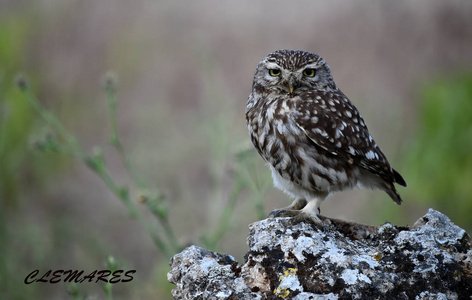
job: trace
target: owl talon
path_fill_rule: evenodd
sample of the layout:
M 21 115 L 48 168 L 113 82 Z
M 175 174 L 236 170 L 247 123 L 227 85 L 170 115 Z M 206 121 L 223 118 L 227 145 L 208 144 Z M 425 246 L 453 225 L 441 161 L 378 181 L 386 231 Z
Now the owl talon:
M 284 209 L 278 209 L 270 212 L 267 218 L 277 218 L 288 217 L 293 218 L 296 223 L 304 222 L 308 222 L 313 224 L 318 227 L 322 227 L 324 228 L 330 223 L 328 218 L 322 216 L 309 214 L 300 210 Z
M 294 210 L 286 208 L 287 209 L 278 209 L 274 210 L 269 213 L 268 218 L 270 217 L 273 218 L 290 217 L 294 217 L 299 214 L 300 214 L 300 210 Z
M 300 212 L 295 218 L 295 222 L 299 223 L 300 222 L 307 222 L 315 225 L 316 227 L 326 229 L 326 225 L 327 225 L 324 220 L 320 219 L 320 216 L 316 215 L 313 215 L 302 212 Z
M 268 216 L 269 217 L 274 217 L 272 218 L 281 217 L 292 217 L 298 214 L 302 208 L 303 209 L 306 206 L 308 202 L 304 199 L 297 199 L 289 206 L 285 208 L 281 209 L 277 209 L 270 212 Z

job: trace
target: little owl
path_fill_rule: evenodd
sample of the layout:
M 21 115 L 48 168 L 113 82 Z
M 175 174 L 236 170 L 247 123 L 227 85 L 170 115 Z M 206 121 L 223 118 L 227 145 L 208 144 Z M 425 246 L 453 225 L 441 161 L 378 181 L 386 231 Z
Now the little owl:
M 254 78 L 252 89 L 246 108 L 246 118 L 251 140 L 258 152 L 266 161 L 271 169 L 274 185 L 295 199 L 289 207 L 270 213 L 276 216 L 295 216 L 301 218 L 307 218 L 319 224 L 318 212 L 320 204 L 332 192 L 350 189 L 357 187 L 384 190 L 397 204 L 401 204 L 402 200 L 393 183 L 406 186 L 406 182 L 398 172 L 393 169 L 369 133 L 364 121 L 356 108 L 335 84 L 328 64 L 318 55 L 310 52 L 295 50 L 279 50 L 270 54 L 258 64 Z

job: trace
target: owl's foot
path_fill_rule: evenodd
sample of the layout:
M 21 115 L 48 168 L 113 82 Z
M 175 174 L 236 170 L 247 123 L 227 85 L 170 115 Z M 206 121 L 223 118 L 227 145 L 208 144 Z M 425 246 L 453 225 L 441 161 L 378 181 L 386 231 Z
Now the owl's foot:
M 299 210 L 290 209 L 287 207 L 288 208 L 278 209 L 274 210 L 269 213 L 268 218 L 270 217 L 274 218 L 285 217 L 294 217 L 302 212 Z
M 307 205 L 307 201 L 304 199 L 298 199 L 293 201 L 291 205 L 285 208 L 281 209 L 274 210 L 269 213 L 268 217 L 274 217 L 272 218 L 281 217 L 290 217 L 294 215 L 284 215 L 287 214 L 292 214 L 288 212 L 292 212 L 294 214 L 302 209 Z
M 315 214 L 309 214 L 303 211 L 300 211 L 298 215 L 294 216 L 295 222 L 306 222 L 311 223 L 318 227 L 323 227 L 324 229 L 327 224 L 328 224 L 325 217 Z
M 302 210 L 284 209 L 278 209 L 280 210 L 275 210 L 270 213 L 269 217 L 275 218 L 284 217 L 289 217 L 293 218 L 296 223 L 302 222 L 306 222 L 311 223 L 318 227 L 323 227 L 330 224 L 329 220 L 326 217 L 315 214 L 306 213 L 306 212 Z

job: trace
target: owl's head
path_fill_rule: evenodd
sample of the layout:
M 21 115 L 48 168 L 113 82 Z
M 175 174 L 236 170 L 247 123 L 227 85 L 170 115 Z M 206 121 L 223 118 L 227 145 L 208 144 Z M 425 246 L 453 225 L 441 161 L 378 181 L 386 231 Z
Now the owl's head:
M 260 92 L 296 95 L 312 90 L 335 90 L 336 88 L 330 69 L 328 65 L 323 58 L 314 53 L 298 50 L 278 50 L 270 54 L 259 63 L 254 77 L 253 88 Z

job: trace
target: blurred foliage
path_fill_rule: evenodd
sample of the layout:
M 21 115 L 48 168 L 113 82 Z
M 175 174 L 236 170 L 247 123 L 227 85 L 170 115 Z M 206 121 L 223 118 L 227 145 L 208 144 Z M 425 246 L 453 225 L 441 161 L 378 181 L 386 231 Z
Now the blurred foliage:
M 105 162 L 105 156 L 101 147 L 95 145 L 94 152 L 90 155 L 86 153 L 75 136 L 64 127 L 60 120 L 37 99 L 27 79 L 19 76 L 16 81 L 19 88 L 25 93 L 27 102 L 34 108 L 36 112 L 43 120 L 46 126 L 46 133 L 32 144 L 35 148 L 46 153 L 61 154 L 70 156 L 84 163 L 90 170 L 94 172 L 104 181 L 107 186 L 127 208 L 131 217 L 136 219 L 146 229 L 161 252 L 169 256 L 184 249 L 178 242 L 170 225 L 168 215 L 167 206 L 164 200 L 164 196 L 155 187 L 152 191 L 145 183 L 139 180 L 128 156 L 124 151 L 118 130 L 116 112 L 117 103 L 116 94 L 116 80 L 105 80 L 104 88 L 107 94 L 107 102 L 109 109 L 109 118 L 111 123 L 112 133 L 110 140 L 131 178 L 130 182 L 125 185 L 121 185 L 115 181 Z M 149 222 L 138 209 L 129 192 L 129 186 L 136 186 L 144 191 L 139 197 L 141 203 L 145 203 L 150 212 L 154 215 L 164 230 L 165 238 L 161 237 L 156 228 L 156 224 Z
M 420 96 L 421 100 L 418 111 L 418 126 L 416 132 L 413 136 L 405 158 L 405 165 L 402 169 L 409 186 L 408 191 L 410 199 L 415 199 L 446 214 L 459 225 L 468 228 L 472 228 L 472 221 L 470 217 L 472 210 L 472 73 L 436 79 L 425 84 Z
M 27 16 L 12 15 L 0 17 L 0 201 L 2 211 L 12 209 L 18 205 L 21 186 L 28 184 L 30 188 L 36 185 L 40 185 L 58 170 L 65 160 L 58 159 L 51 156 L 43 156 L 40 161 L 31 156 L 29 141 L 32 135 L 44 133 L 36 131 L 36 124 L 37 116 L 26 100 L 26 96 L 14 84 L 17 78 L 17 72 L 22 69 L 25 59 L 28 55 L 28 49 L 27 45 L 35 26 Z
M 33 244 L 38 236 L 33 227 L 18 231 L 15 220 L 9 217 L 18 208 L 20 188 L 26 184 L 25 177 L 31 180 L 27 175 L 34 165 L 25 158 L 28 150 L 27 143 L 34 121 L 33 112 L 26 101 L 22 101 L 24 97 L 13 84 L 15 72 L 21 68 L 22 60 L 26 55 L 28 32 L 27 22 L 23 19 L 13 16 L 8 17 L 4 16 L 0 21 L 0 246 L 0 283 L 0 298 L 5 299 L 9 297 L 16 299 L 34 297 L 35 289 L 22 290 L 24 283 L 12 274 L 30 271 L 25 268 L 23 255 L 27 255 L 29 261 L 40 264 L 41 256 L 41 246 L 34 250 L 21 248 L 17 248 L 19 239 L 30 240 Z M 10 259 L 14 257 L 18 259 Z
M 24 97 L 13 84 L 13 78 L 12 74 L 21 68 L 21 60 L 26 54 L 26 49 L 25 44 L 28 37 L 28 33 L 26 23 L 19 19 L 11 18 L 0 19 L 0 197 L 3 210 L 16 204 L 20 178 L 22 173 L 19 170 L 25 158 L 25 153 L 27 149 L 25 141 L 29 138 L 29 131 L 34 120 L 32 110 L 29 106 L 26 101 L 21 101 Z

